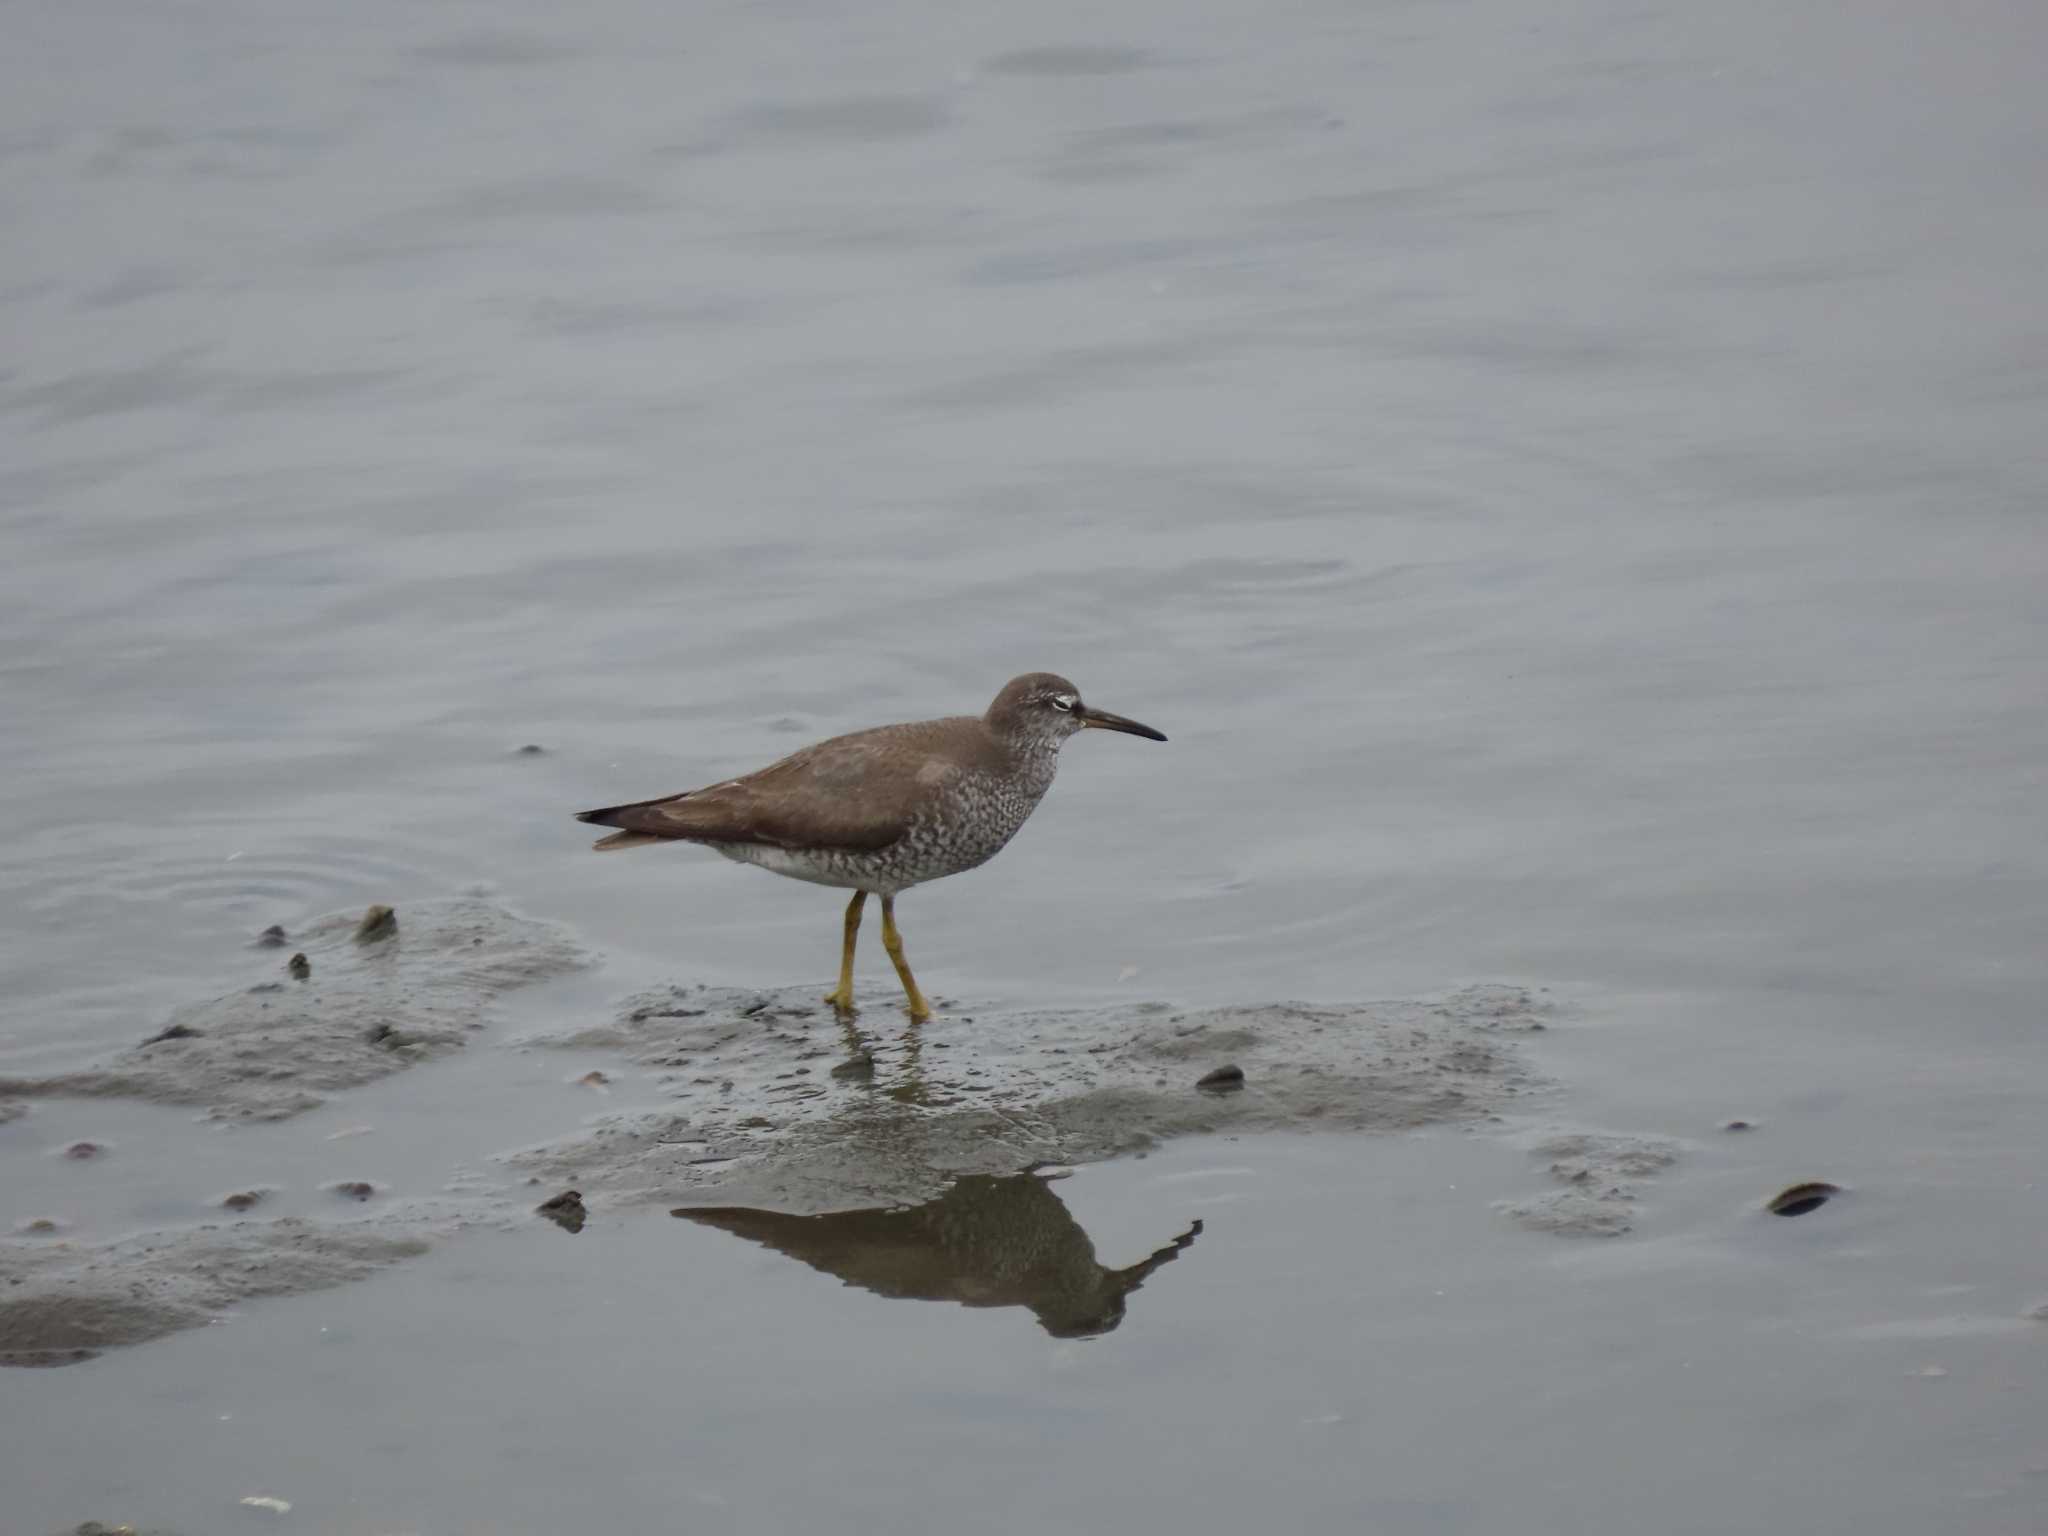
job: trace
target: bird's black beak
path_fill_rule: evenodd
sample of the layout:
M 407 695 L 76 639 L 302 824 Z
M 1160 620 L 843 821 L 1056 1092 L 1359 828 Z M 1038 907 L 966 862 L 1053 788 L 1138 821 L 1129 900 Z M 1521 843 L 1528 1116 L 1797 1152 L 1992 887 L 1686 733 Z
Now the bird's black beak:
M 1083 727 L 1106 729 L 1135 735 L 1156 741 L 1165 742 L 1168 738 L 1161 732 L 1128 718 L 1106 711 L 1083 705 L 1076 708 Z

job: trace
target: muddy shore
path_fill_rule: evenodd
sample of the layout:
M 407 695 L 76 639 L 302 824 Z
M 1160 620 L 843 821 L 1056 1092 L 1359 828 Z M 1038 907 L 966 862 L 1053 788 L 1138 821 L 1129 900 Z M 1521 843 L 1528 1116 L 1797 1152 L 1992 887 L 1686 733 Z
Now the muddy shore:
M 953 1006 L 923 1027 L 906 1026 L 886 1004 L 842 1020 L 808 988 L 753 991 L 673 984 L 625 997 L 604 1018 L 498 1040 L 485 1048 L 562 1056 L 590 1086 L 630 1077 L 644 1101 L 522 1148 L 475 1150 L 491 1173 L 454 1185 L 334 1185 L 334 1216 L 266 1215 L 260 1183 L 215 1201 L 221 1219 L 98 1242 L 69 1238 L 55 1217 L 0 1243 L 0 1364 L 55 1366 L 215 1320 L 238 1302 L 338 1286 L 422 1253 L 466 1227 L 551 1220 L 572 1234 L 610 1205 L 751 1211 L 771 1225 L 834 1212 L 910 1211 L 942 1201 L 965 1180 L 999 1180 L 1140 1152 L 1184 1136 L 1288 1130 L 1364 1135 L 1438 1124 L 1526 1128 L 1551 1097 L 1517 1043 L 1562 1021 L 1558 1003 L 1519 987 L 1478 985 L 1426 1000 L 1182 1010 L 1160 1002 L 1061 1010 Z M 462 1050 L 483 1036 L 504 993 L 588 963 L 566 934 L 477 900 L 401 907 L 395 928 L 363 938 L 356 913 L 325 918 L 291 940 L 312 969 L 309 982 L 262 982 L 183 1008 L 145 1041 L 96 1066 L 3 1084 L 8 1114 L 33 1113 L 36 1100 L 93 1097 L 189 1107 L 230 1135 L 246 1135 L 403 1069 L 463 1072 Z M 1532 1227 L 1578 1236 L 1626 1232 L 1639 1180 L 1668 1166 L 1672 1153 L 1623 1138 L 1584 1134 L 1538 1144 L 1564 1188 L 1504 1213 Z

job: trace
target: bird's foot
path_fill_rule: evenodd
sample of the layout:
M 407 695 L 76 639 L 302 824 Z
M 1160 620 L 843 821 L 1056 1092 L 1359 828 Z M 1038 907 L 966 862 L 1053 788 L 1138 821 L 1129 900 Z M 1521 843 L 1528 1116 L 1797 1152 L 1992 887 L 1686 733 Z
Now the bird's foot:
M 825 995 L 822 1001 L 833 1008 L 841 1018 L 850 1018 L 858 1012 L 850 989 L 841 988 Z

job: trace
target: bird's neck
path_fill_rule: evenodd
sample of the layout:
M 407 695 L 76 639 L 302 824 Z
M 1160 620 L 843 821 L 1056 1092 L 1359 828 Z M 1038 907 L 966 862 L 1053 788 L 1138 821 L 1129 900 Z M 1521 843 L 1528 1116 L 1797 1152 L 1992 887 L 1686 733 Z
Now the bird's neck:
M 1001 739 L 1001 746 L 1013 772 L 1042 792 L 1051 782 L 1056 772 L 1061 742 L 1059 738 L 1019 734 Z

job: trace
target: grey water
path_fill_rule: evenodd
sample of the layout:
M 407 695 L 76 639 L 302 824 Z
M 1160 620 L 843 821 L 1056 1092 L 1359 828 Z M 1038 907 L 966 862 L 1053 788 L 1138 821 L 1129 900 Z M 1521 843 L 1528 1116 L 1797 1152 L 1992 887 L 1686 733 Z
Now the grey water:
M 1106 1266 L 1129 1266 L 1204 1221 L 1098 1338 L 1054 1339 L 1024 1310 L 893 1299 L 662 1211 L 564 1236 L 475 1234 L 406 1269 L 62 1370 L 0 1375 L 0 1530 L 44 1533 L 94 1518 L 183 1531 L 1027 1530 L 1717 1531 L 2024 1533 L 2048 1526 L 2048 1215 L 2042 1022 L 2048 987 L 2048 100 L 2038 87 L 2048 16 L 2034 4 L 1242 3 L 593 5 L 94 3 L 10 14 L 0 89 L 0 1072 L 49 1072 L 134 1041 L 242 964 L 255 931 L 343 907 L 483 889 L 606 950 L 601 985 L 829 981 L 838 931 L 831 896 L 682 851 L 593 859 L 571 811 L 711 781 L 843 728 L 976 709 L 1015 671 L 1052 667 L 1173 740 L 1080 739 L 1032 826 L 990 867 L 904 898 L 905 939 L 929 991 L 1041 1001 L 1391 998 L 1487 979 L 1551 988 L 1577 1019 L 1533 1048 L 1569 1121 L 1686 1142 L 1627 1238 L 1578 1244 L 1514 1229 L 1490 1205 L 1528 1189 L 1514 1149 L 1459 1135 L 1182 1145 L 1051 1184 Z M 144 1224 L 197 1129 L 160 1111 L 55 1103 L 0 1131 L 8 1227 L 73 1174 L 80 1231 Z M 524 1089 L 464 1057 L 373 1102 L 511 1145 Z M 1797 1222 L 1757 1213 L 1774 1188 L 1819 1176 L 1851 1196 Z M 124 1142 L 84 1183 L 44 1149 L 90 1132 Z

